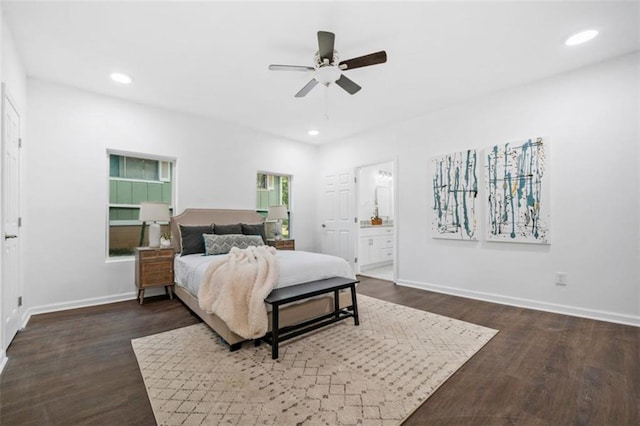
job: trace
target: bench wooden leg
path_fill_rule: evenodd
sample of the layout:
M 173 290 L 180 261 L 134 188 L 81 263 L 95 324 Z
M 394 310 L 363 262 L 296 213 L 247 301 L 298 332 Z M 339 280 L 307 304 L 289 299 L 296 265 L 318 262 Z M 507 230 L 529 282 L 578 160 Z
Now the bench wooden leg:
M 242 342 L 238 342 L 230 345 L 230 351 L 232 352 L 236 351 L 240 349 L 242 345 Z
M 359 324 L 359 318 L 358 313 L 357 302 L 355 284 L 354 284 L 350 286 L 351 290 L 352 306 L 353 308 L 354 322 L 357 327 Z
M 275 303 L 272 307 L 272 359 L 277 359 L 279 355 L 278 353 L 279 337 L 279 305 Z

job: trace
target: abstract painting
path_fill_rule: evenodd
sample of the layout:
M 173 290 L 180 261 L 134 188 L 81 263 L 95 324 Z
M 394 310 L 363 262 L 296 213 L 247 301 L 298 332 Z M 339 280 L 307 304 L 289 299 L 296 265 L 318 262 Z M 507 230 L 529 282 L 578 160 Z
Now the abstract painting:
M 520 142 L 496 145 L 486 150 L 485 181 L 486 194 L 484 195 L 487 207 L 487 241 L 494 241 L 549 244 L 549 222 L 550 218 L 549 201 L 549 180 L 546 172 L 547 160 L 546 145 L 541 137 Z
M 477 150 L 467 150 L 438 157 L 432 160 L 434 168 L 433 177 L 433 199 L 432 234 L 434 238 L 439 238 L 465 240 L 477 240 L 477 219 L 476 200 L 478 193 L 477 162 Z

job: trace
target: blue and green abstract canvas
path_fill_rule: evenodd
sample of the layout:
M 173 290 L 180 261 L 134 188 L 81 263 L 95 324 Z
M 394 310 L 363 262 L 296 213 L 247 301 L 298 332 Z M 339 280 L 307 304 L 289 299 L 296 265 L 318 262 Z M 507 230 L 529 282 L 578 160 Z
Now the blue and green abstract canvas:
M 476 203 L 478 192 L 477 159 L 477 151 L 469 150 L 458 152 L 434 158 L 432 162 L 434 169 L 432 180 L 433 184 L 433 197 L 432 234 L 434 238 L 439 238 L 463 240 L 478 240 L 477 229 L 478 225 Z
M 549 244 L 549 180 L 545 169 L 547 164 L 546 146 L 542 138 L 537 138 L 515 143 L 508 143 L 493 146 L 485 151 L 485 193 L 487 226 L 486 233 L 488 241 L 494 241 Z

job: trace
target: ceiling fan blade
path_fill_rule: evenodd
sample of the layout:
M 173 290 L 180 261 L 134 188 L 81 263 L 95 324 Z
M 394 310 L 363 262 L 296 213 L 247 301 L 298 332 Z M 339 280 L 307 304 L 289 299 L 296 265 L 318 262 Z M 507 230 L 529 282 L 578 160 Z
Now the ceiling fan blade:
M 268 69 L 270 70 L 279 71 L 312 71 L 315 69 L 312 67 L 306 66 L 284 65 L 275 65 L 271 64 L 273 65 L 269 65 Z
M 346 70 L 373 65 L 387 62 L 387 55 L 385 51 L 380 51 L 374 53 L 351 59 L 339 62 L 339 66 L 341 70 Z
M 341 76 L 335 83 L 341 87 L 350 94 L 352 95 L 356 93 L 360 90 L 361 90 L 361 87 L 351 80 L 343 75 L 341 75 Z
M 318 81 L 314 79 L 313 79 L 305 85 L 298 93 L 296 93 L 295 97 L 303 97 L 311 91 L 318 83 Z
M 318 31 L 318 35 L 319 55 L 322 62 L 324 59 L 328 59 L 330 63 L 333 59 L 334 49 L 335 34 L 330 32 L 322 31 Z

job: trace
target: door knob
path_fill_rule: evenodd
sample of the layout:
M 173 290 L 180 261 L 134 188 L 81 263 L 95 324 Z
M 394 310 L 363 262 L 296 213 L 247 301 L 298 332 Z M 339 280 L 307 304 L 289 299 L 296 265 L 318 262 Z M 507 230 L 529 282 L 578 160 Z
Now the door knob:
M 4 238 L 5 240 L 15 238 L 19 237 L 16 235 L 11 235 L 5 234 Z

